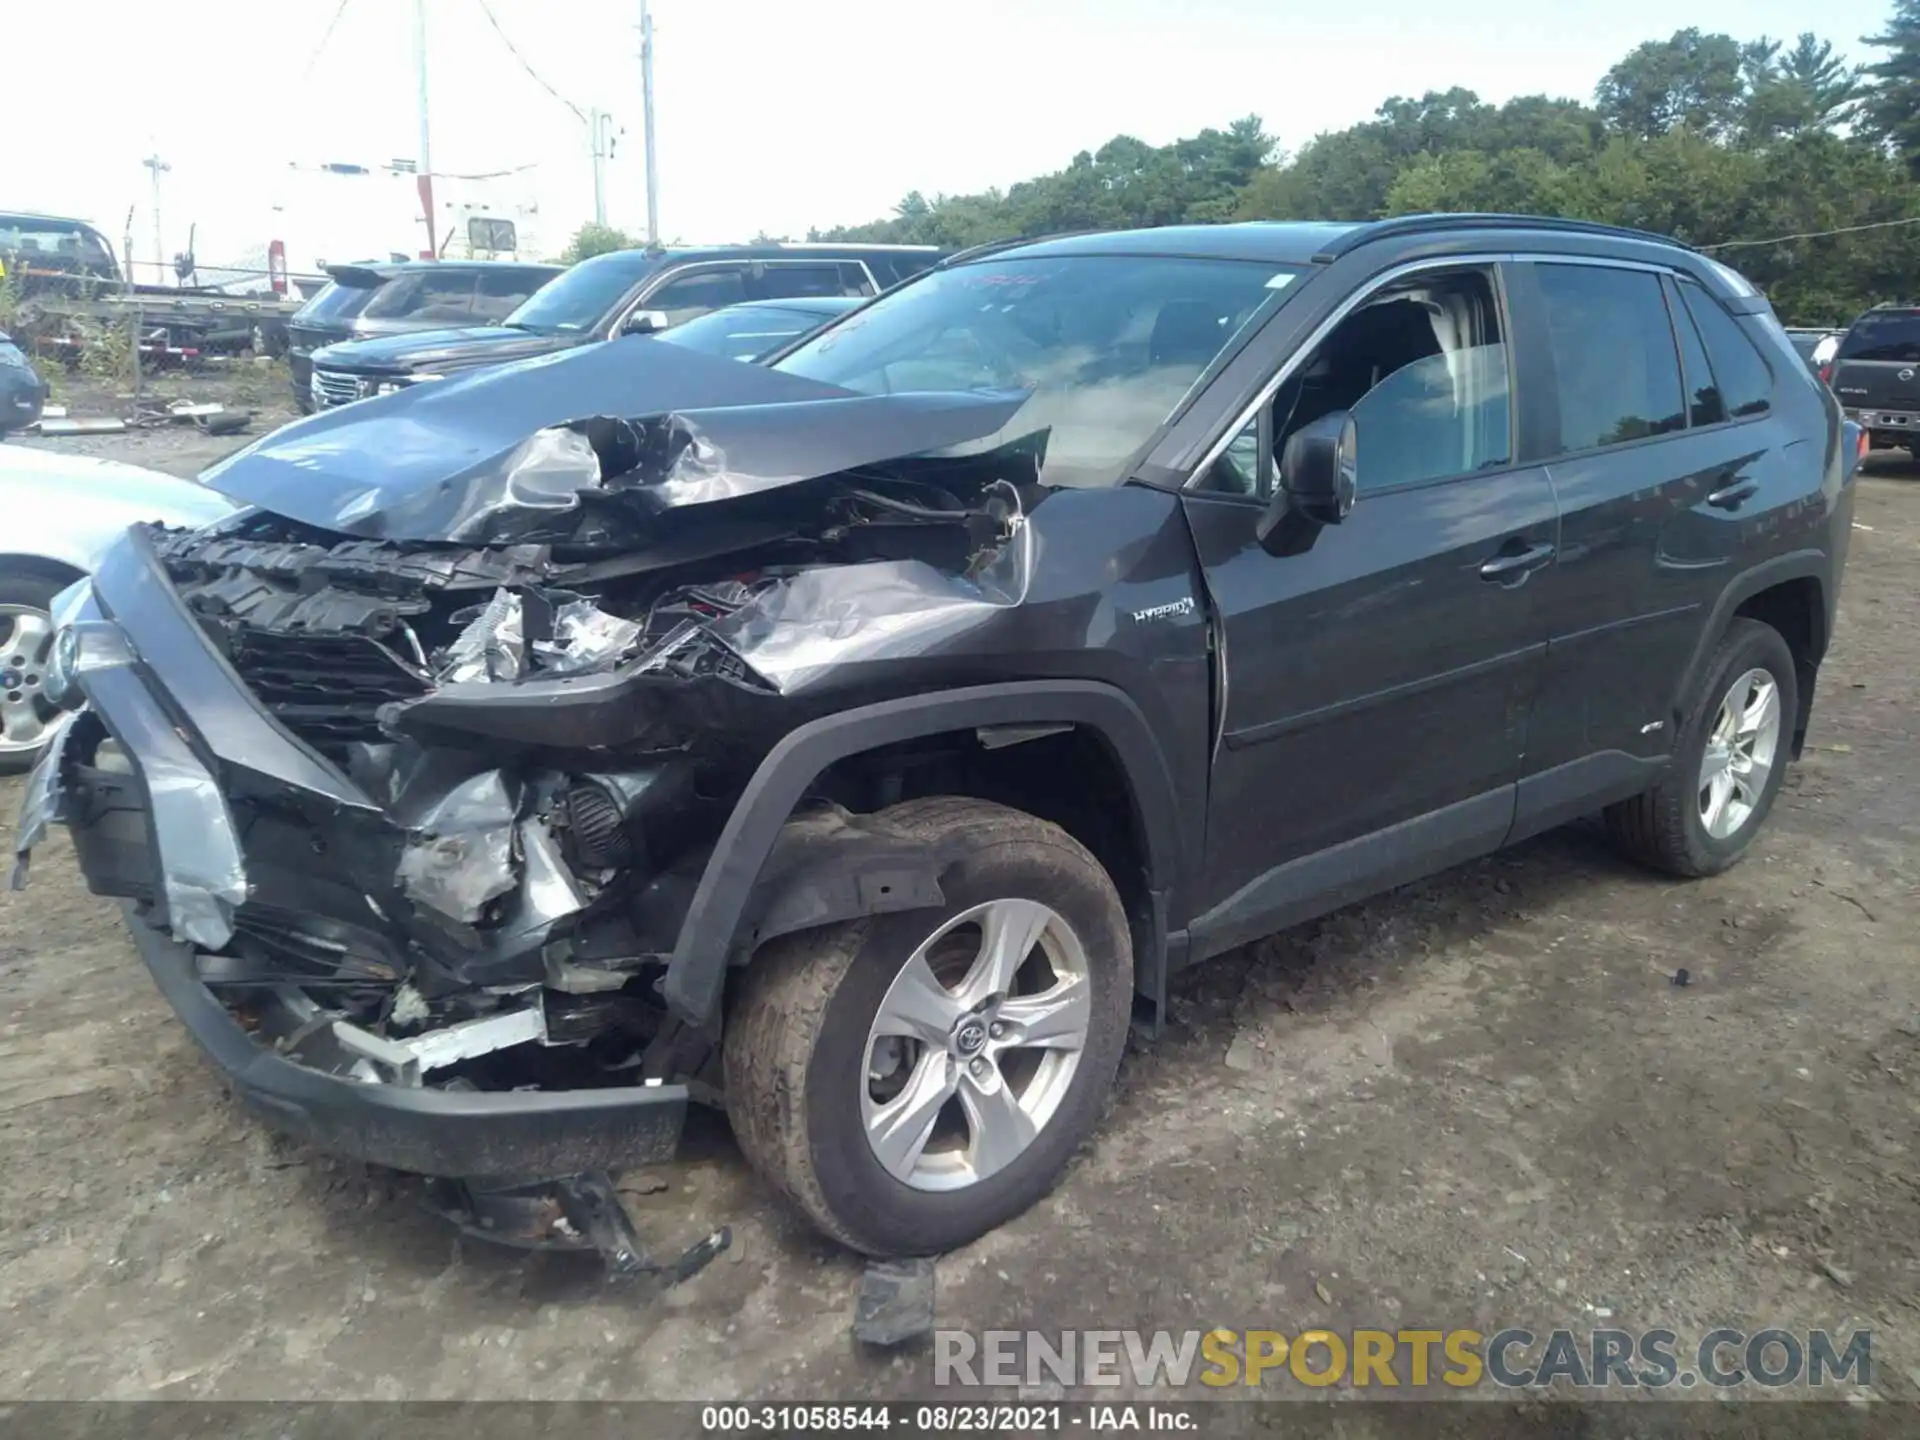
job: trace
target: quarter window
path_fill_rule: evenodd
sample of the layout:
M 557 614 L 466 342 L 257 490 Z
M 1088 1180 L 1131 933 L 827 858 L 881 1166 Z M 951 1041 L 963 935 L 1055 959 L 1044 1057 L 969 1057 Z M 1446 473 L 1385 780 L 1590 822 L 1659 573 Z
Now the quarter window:
M 1759 351 L 1728 312 L 1694 281 L 1682 279 L 1680 287 L 1694 319 L 1700 329 L 1726 409 L 1736 419 L 1762 414 L 1769 409 L 1773 377 Z
M 1676 301 L 1673 315 L 1675 332 L 1679 338 L 1685 384 L 1688 394 L 1690 423 L 1696 427 L 1724 422 L 1729 417 L 1703 343 L 1687 308 Z
M 1684 428 L 1685 409 L 1675 343 L 1658 277 L 1646 271 L 1553 263 L 1534 266 L 1545 310 L 1558 391 L 1559 451 L 1570 452 L 1623 443 Z

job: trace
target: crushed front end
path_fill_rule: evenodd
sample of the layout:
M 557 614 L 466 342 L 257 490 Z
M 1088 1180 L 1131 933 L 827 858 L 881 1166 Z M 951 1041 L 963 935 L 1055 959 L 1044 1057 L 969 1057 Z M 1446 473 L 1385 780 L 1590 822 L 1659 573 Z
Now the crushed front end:
M 744 782 L 779 737 L 883 676 L 894 690 L 912 683 L 898 663 L 940 648 L 1017 603 L 1026 575 L 1017 461 L 1002 454 L 944 470 L 940 484 L 869 472 L 767 494 L 703 455 L 727 505 L 614 504 L 605 455 L 576 442 L 577 428 L 524 454 L 470 539 L 370 538 L 256 509 L 203 532 L 135 528 L 62 603 L 53 688 L 71 709 L 32 776 L 17 841 L 16 889 L 49 823 L 67 824 L 90 889 L 123 902 L 138 949 L 164 994 L 251 1112 L 335 1153 L 461 1184 L 455 1210 L 526 1231 L 527 1243 L 578 1239 L 642 1269 L 597 1177 L 674 1154 L 689 1100 L 721 1101 L 716 1031 L 675 1014 L 662 992 L 693 896 Z M 596 469 L 563 506 L 536 490 L 571 461 Z M 657 480 L 691 485 L 685 444 Z M 846 816 L 813 814 L 801 826 L 849 829 Z

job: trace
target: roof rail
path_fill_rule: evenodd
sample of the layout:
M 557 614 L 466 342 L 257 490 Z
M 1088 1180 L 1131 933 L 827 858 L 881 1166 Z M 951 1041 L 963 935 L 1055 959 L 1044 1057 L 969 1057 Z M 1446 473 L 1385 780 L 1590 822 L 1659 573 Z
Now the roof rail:
M 943 269 L 1017 247 L 1092 234 L 1106 233 L 1110 227 L 1088 227 L 1083 229 L 1046 232 L 1010 237 L 963 248 L 944 257 L 935 268 Z
M 1652 242 L 1685 249 L 1690 248 L 1674 238 L 1651 232 L 1575 219 L 1498 213 L 1457 212 L 1406 215 L 1360 224 L 1333 241 L 1313 257 L 1314 264 L 1327 264 L 1366 244 L 1394 236 L 1465 229 L 1525 229 L 1590 234 Z

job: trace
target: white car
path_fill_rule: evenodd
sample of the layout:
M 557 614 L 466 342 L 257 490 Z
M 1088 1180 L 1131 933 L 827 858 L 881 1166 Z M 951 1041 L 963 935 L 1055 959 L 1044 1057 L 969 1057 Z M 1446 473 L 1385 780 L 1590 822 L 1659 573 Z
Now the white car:
M 234 506 L 196 482 L 118 462 L 0 442 L 0 510 L 33 521 L 0 543 L 0 775 L 29 769 L 58 710 L 42 694 L 44 667 L 53 636 L 49 605 L 60 590 L 90 572 L 98 555 L 132 524 L 151 521 L 190 526 L 205 525 L 232 513 Z

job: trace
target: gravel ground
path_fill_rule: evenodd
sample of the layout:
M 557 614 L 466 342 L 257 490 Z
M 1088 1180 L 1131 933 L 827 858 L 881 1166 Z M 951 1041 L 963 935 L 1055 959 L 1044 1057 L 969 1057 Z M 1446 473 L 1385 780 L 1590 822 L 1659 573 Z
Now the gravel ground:
M 1130 1054 L 1105 1126 L 1049 1201 L 939 1266 L 941 1324 L 961 1328 L 1530 1327 L 1873 1328 L 1876 1396 L 1920 1396 L 1920 1182 L 1914 1152 L 1920 1101 L 1920 872 L 1914 814 L 1920 795 L 1920 467 L 1881 458 L 1862 481 L 1846 593 L 1806 758 L 1790 772 L 1766 833 L 1747 862 L 1722 877 L 1682 886 L 1634 870 L 1578 826 L 1248 947 L 1186 976 L 1167 1038 Z M 37 857 L 33 889 L 0 898 L 0 1392 L 15 1398 L 839 1398 L 930 1393 L 927 1357 L 870 1358 L 846 1337 L 861 1266 L 809 1231 L 747 1172 L 722 1125 L 696 1126 L 687 1157 L 628 1197 L 643 1230 L 663 1251 L 731 1222 L 735 1249 L 690 1283 L 663 1293 L 611 1290 L 577 1257 L 526 1257 L 463 1241 L 369 1175 L 273 1137 L 239 1114 L 133 957 L 115 913 L 78 885 L 62 838 Z M 188 474 L 230 443 L 165 430 L 86 448 Z

